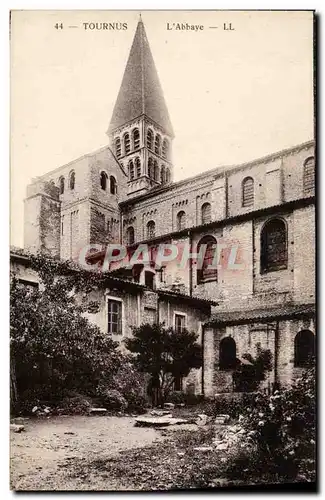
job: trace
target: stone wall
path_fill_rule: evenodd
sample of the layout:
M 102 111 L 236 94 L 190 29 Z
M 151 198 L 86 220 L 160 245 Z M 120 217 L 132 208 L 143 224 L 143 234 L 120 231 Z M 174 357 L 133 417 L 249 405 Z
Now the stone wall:
M 177 230 L 176 220 L 177 214 L 181 209 L 186 215 L 186 227 L 191 227 L 201 224 L 201 210 L 203 203 L 211 203 L 212 220 L 219 220 L 276 205 L 303 197 L 303 165 L 305 160 L 314 154 L 314 144 L 310 142 L 282 152 L 241 165 L 232 167 L 222 167 L 206 172 L 190 179 L 173 184 L 170 187 L 136 199 L 123 209 L 127 211 L 129 217 L 136 219 L 135 232 L 136 241 L 146 240 L 146 233 L 143 226 L 146 222 L 149 214 L 156 224 L 156 236 L 164 235 Z M 254 178 L 254 206 L 242 207 L 242 182 L 248 176 Z
M 33 185 L 28 187 L 27 192 L 27 197 L 24 204 L 24 234 L 25 248 L 32 252 L 42 251 L 43 253 L 56 257 L 60 257 L 60 205 L 58 188 L 53 183 L 45 181 L 38 181 Z
M 219 350 L 221 340 L 230 336 L 236 343 L 236 358 L 241 359 L 244 354 L 248 353 L 255 357 L 257 352 L 257 344 L 263 349 L 269 349 L 272 354 L 272 370 L 266 373 L 266 378 L 261 384 L 261 389 L 271 390 L 276 381 L 282 386 L 290 384 L 303 373 L 303 368 L 294 367 L 294 340 L 297 333 L 305 328 L 315 333 L 315 327 L 314 320 L 306 317 L 299 319 L 273 320 L 268 323 L 259 323 L 223 326 L 214 328 L 205 328 L 204 333 L 204 391 L 206 396 L 213 396 L 217 393 L 233 392 L 232 379 L 233 370 L 222 370 L 219 366 Z

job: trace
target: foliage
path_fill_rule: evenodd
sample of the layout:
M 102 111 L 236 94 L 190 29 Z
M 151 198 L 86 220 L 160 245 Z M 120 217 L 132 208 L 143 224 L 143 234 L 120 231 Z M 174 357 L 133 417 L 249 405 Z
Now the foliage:
M 167 402 L 170 402 L 176 404 L 184 404 L 187 406 L 191 406 L 198 405 L 204 401 L 204 397 L 202 394 L 198 394 L 186 393 L 182 391 L 174 391 L 169 393 L 166 399 Z
M 233 379 L 235 390 L 242 392 L 251 392 L 257 390 L 261 381 L 265 379 L 266 372 L 272 370 L 272 354 L 269 349 L 265 350 L 261 348 L 260 344 L 257 344 L 256 348 L 257 350 L 257 354 L 255 358 L 249 353 L 244 354 L 242 357 L 247 360 L 250 364 L 241 363 L 236 369 L 233 374 Z
M 142 326 L 133 329 L 133 337 L 125 340 L 125 344 L 129 351 L 135 354 L 134 361 L 139 370 L 150 374 L 151 378 L 151 382 L 152 392 L 157 391 L 157 403 L 162 405 L 172 388 L 177 377 L 186 377 L 192 368 L 199 368 L 202 363 L 202 352 L 201 347 L 196 341 L 198 336 L 193 332 L 186 331 L 177 332 L 170 328 L 166 328 L 161 324 L 149 325 L 151 324 L 143 324 Z
M 80 394 L 71 392 L 70 394 L 64 397 L 60 404 L 60 413 L 72 415 L 88 414 L 89 410 L 93 405 L 91 398 L 85 396 Z
M 203 412 L 210 416 L 215 417 L 221 414 L 229 415 L 233 419 L 238 419 L 239 415 L 242 414 L 243 408 L 248 407 L 253 403 L 255 399 L 256 393 L 241 393 L 239 398 L 236 396 L 239 394 L 233 394 L 229 393 L 224 395 L 220 394 L 216 397 L 209 400 L 205 400 L 205 406 Z
M 107 389 L 99 387 L 97 390 L 97 393 L 105 408 L 109 410 L 115 410 L 124 411 L 127 407 L 127 401 L 119 391 L 115 389 Z
M 117 371 L 123 360 L 115 342 L 92 324 L 84 317 L 85 307 L 76 299 L 77 277 L 56 276 L 57 264 L 45 259 L 44 265 L 39 267 L 39 274 L 43 282 L 40 289 L 30 289 L 19 283 L 14 275 L 11 280 L 11 300 L 10 317 L 11 339 L 11 356 L 15 365 L 18 392 L 21 404 L 27 399 L 32 406 L 40 400 L 58 401 L 64 397 L 67 391 L 76 390 L 91 396 L 100 381 L 104 378 L 107 385 Z
M 315 369 L 309 369 L 292 387 L 279 391 L 275 391 L 273 395 L 267 396 L 259 393 L 255 398 L 254 405 L 244 409 L 240 420 L 241 424 L 246 431 L 246 436 L 257 446 L 259 461 L 264 464 L 265 469 L 286 480 L 315 481 L 315 463 L 316 453 L 315 449 L 316 431 Z M 253 472 L 248 467 L 249 473 Z
M 136 370 L 130 361 L 126 358 L 124 363 L 119 368 L 116 374 L 114 375 L 112 384 L 121 394 L 125 399 L 127 403 L 127 409 L 129 412 L 144 413 L 148 405 L 148 399 L 146 389 L 148 382 L 148 377 L 147 375 Z

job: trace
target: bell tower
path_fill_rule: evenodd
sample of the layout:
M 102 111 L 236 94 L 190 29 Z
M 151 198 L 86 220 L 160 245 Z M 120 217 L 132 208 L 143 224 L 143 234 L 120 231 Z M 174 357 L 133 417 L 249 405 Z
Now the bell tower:
M 112 149 L 116 157 L 128 174 L 128 187 L 127 194 L 128 198 L 140 195 L 157 186 L 169 184 L 173 178 L 173 170 L 171 148 L 174 135 L 169 115 L 143 23 L 140 16 L 115 106 L 107 133 L 109 137 Z

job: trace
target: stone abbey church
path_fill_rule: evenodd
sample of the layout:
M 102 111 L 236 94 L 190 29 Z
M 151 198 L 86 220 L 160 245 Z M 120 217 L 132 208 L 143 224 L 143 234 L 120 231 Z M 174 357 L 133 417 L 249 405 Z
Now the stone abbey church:
M 254 356 L 260 347 L 272 351 L 272 369 L 263 383 L 265 390 L 290 383 L 307 367 L 314 355 L 315 343 L 315 176 L 314 142 L 307 142 L 243 164 L 213 169 L 179 182 L 173 182 L 174 167 L 172 158 L 173 130 L 142 20 L 138 24 L 108 130 L 109 146 L 88 154 L 34 180 L 27 188 L 25 203 L 25 249 L 34 252 L 41 251 L 55 258 L 75 260 L 86 245 L 105 245 L 116 242 L 126 245 L 133 252 L 139 244 L 147 243 L 153 253 L 160 243 L 176 244 L 177 248 L 189 247 L 194 255 L 204 243 L 206 250 L 201 268 L 193 256 L 184 267 L 174 260 L 157 267 L 153 261 L 130 269 L 122 265 L 116 267 L 107 274 L 107 289 L 99 297 L 100 311 L 88 317 L 116 341 L 130 335 L 134 325 L 161 322 L 178 330 L 185 328 L 196 331 L 203 346 L 203 366 L 181 381 L 175 389 L 210 395 L 235 391 L 232 373 L 239 363 L 246 363 L 244 356 L 248 352 Z M 28 266 L 28 256 L 12 250 L 11 264 L 24 283 L 37 284 L 37 277 Z M 219 269 L 211 269 L 212 249 L 221 242 L 223 247 Z M 227 265 L 233 247 L 238 249 L 234 266 Z

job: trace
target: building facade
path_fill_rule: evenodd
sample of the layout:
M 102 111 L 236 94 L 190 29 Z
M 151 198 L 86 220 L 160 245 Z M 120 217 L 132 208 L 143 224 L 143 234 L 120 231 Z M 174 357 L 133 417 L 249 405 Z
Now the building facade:
M 246 353 L 256 354 L 258 348 L 271 349 L 274 366 L 264 383 L 266 388 L 289 383 L 306 367 L 315 353 L 315 163 L 314 142 L 310 141 L 247 163 L 216 168 L 179 182 L 173 182 L 172 145 L 174 134 L 142 20 L 138 24 L 108 131 L 110 145 L 76 160 L 34 180 L 28 187 L 25 203 L 25 248 L 31 252 L 41 251 L 55 258 L 76 260 L 86 246 L 116 243 L 126 246 L 132 255 L 141 244 L 147 244 L 153 256 L 161 243 L 177 247 L 178 257 L 159 265 L 153 261 L 130 269 L 122 263 L 111 270 L 112 279 L 124 283 L 123 294 L 118 297 L 121 305 L 114 305 L 109 291 L 102 299 L 101 313 L 91 319 L 111 334 L 108 318 L 116 313 L 121 325 L 127 315 L 131 323 L 165 321 L 170 326 L 183 325 L 197 332 L 203 345 L 204 361 L 202 373 L 195 376 L 195 391 L 211 396 L 216 393 L 233 391 L 232 373 Z M 125 292 L 128 286 L 141 290 L 141 300 Z M 218 266 L 210 269 L 218 247 Z M 119 330 L 119 335 L 130 334 L 127 327 Z M 181 266 L 180 256 L 187 252 L 188 256 Z M 157 305 L 151 309 L 145 306 L 147 300 Z M 103 260 L 103 255 L 99 252 L 95 259 Z

